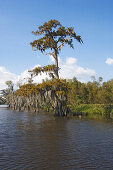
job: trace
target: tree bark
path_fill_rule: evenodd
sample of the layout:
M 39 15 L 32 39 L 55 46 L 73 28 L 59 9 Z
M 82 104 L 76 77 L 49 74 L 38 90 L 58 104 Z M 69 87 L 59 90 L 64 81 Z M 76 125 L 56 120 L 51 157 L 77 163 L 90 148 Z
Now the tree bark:
M 56 67 L 55 74 L 56 78 L 59 79 L 58 66 L 58 60 L 57 51 L 55 51 L 55 63 Z

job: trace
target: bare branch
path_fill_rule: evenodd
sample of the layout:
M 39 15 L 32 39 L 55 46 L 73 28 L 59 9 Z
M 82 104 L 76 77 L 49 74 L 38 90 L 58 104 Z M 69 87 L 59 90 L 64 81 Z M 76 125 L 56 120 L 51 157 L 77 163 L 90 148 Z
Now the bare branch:
M 55 52 L 51 52 L 53 53 L 45 53 L 45 55 L 50 55 L 54 58 L 56 58 Z

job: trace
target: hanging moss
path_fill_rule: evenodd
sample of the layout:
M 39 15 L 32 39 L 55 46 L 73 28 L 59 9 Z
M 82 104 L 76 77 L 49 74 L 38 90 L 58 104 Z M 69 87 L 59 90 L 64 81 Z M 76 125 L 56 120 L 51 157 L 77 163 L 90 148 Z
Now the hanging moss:
M 41 83 L 37 85 L 33 84 L 27 84 L 20 87 L 16 92 L 17 93 L 10 94 L 8 97 L 8 102 L 11 108 L 15 110 L 28 110 L 39 111 L 40 109 L 47 108 L 47 111 L 53 109 L 56 116 L 63 116 L 67 114 L 67 93 L 69 88 L 67 83 L 66 80 L 62 79 L 54 79 L 52 82 L 52 80 Z
M 29 72 L 31 72 L 33 76 L 37 76 L 38 74 L 45 73 L 49 73 L 50 77 L 54 77 L 54 75 L 57 69 L 60 69 L 55 66 L 57 65 L 46 65 L 48 66 L 40 67 L 36 67 L 32 70 L 29 70 Z
M 66 80 L 60 79 L 54 79 L 53 81 L 49 80 L 51 81 L 48 81 L 41 83 L 37 85 L 33 84 L 26 84 L 20 87 L 21 88 L 17 90 L 16 93 L 17 95 L 27 97 L 30 95 L 34 94 L 35 95 L 42 92 L 43 91 L 55 90 L 57 95 L 57 93 L 60 93 L 64 95 L 63 93 L 66 93 L 67 92 L 69 88 L 67 82 L 66 84 Z

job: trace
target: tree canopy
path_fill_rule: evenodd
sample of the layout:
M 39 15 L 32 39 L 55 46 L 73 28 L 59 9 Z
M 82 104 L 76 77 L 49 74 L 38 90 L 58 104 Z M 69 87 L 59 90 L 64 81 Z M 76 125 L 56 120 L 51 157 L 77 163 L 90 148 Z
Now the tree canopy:
M 51 20 L 49 21 L 44 23 L 43 25 L 39 26 L 37 30 L 36 31 L 32 31 L 33 34 L 39 37 L 38 39 L 30 43 L 31 44 L 33 49 L 41 51 L 43 53 L 47 50 L 52 50 L 52 53 L 46 53 L 52 56 L 54 58 L 55 62 L 56 69 L 55 73 L 55 77 L 58 78 L 59 78 L 58 71 L 58 55 L 61 50 L 62 47 L 66 44 L 70 46 L 72 48 L 74 48 L 73 43 L 73 39 L 76 39 L 79 43 L 83 43 L 83 42 L 80 35 L 76 35 L 76 34 L 73 27 L 66 27 L 62 26 L 60 22 L 57 20 Z
M 49 49 L 53 50 L 52 49 L 56 51 L 57 53 L 58 54 L 61 49 L 62 46 L 64 46 L 64 44 L 68 44 L 70 47 L 74 48 L 72 41 L 72 38 L 76 39 L 77 41 L 81 43 L 83 42 L 80 35 L 76 35 L 75 31 L 74 33 L 74 28 L 72 27 L 67 27 L 67 28 L 63 26 L 62 26 L 60 22 L 56 20 L 51 20 L 47 22 L 46 22 L 41 26 L 39 26 L 37 31 L 32 31 L 33 34 L 37 36 L 43 35 L 43 37 L 41 37 L 37 40 L 34 40 L 34 41 L 30 43 L 34 49 L 35 47 L 36 49 L 42 51 L 40 52 L 45 52 L 45 50 Z M 59 44 L 60 43 L 62 44 Z

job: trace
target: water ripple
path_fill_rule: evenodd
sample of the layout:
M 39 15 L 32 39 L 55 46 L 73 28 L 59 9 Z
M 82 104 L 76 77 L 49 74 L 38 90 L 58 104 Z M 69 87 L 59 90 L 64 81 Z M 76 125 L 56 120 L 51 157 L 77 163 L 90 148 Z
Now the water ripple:
M 77 120 L 62 118 L 56 118 L 51 115 L 36 115 L 31 113 L 19 112 L 15 112 L 5 109 L 4 110 L 0 108 L 0 169 L 6 170 L 9 169 L 23 169 L 28 170 L 32 169 L 45 170 L 60 170 L 64 169 L 68 170 L 72 169 L 96 169 L 100 170 L 107 169 L 113 169 L 113 123 L 106 121 L 84 120 L 75 119 Z

